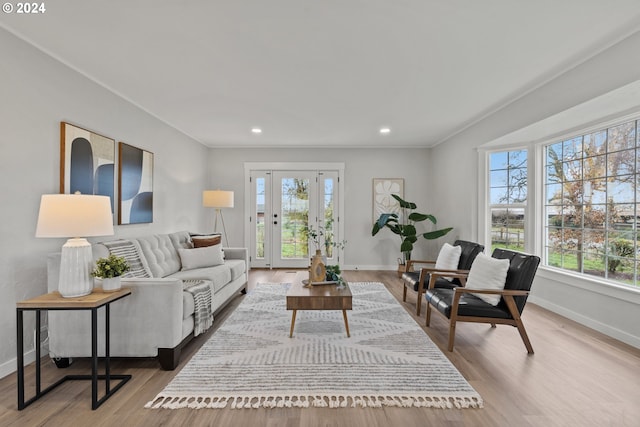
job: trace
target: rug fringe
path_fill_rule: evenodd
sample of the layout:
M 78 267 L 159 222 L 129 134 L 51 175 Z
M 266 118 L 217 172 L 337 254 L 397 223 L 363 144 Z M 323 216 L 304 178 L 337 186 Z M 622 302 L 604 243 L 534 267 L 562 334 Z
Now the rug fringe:
M 483 408 L 483 400 L 478 397 L 428 396 L 411 396 L 401 395 L 397 396 L 383 395 L 334 395 L 324 394 L 311 396 L 301 395 L 247 396 L 217 396 L 213 397 L 193 396 L 167 396 L 159 395 L 153 400 L 147 403 L 144 407 L 148 409 L 177 409 L 181 408 L 200 409 L 220 409 L 225 408 L 230 404 L 231 409 L 286 408 L 306 408 L 310 407 L 323 408 L 336 408 L 355 407 L 366 408 L 399 407 L 421 407 L 446 409 L 455 408 L 461 409 L 472 408 Z

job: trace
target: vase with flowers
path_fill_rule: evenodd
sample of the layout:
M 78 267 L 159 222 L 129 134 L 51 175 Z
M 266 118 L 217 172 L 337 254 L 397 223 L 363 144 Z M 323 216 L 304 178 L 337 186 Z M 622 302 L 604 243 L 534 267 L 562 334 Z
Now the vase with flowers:
M 327 256 L 331 257 L 334 253 L 334 250 L 343 250 L 347 242 L 344 240 L 337 242 L 333 240 L 333 232 L 330 228 L 326 228 L 321 226 L 316 229 L 312 226 L 305 226 L 303 231 L 306 235 L 309 242 L 313 242 L 315 247 L 315 254 L 311 259 L 311 263 L 309 271 L 309 283 L 315 283 L 328 281 L 340 283 L 342 279 L 340 275 L 340 269 L 338 265 L 326 266 Z M 321 246 L 325 247 L 325 255 L 322 254 Z

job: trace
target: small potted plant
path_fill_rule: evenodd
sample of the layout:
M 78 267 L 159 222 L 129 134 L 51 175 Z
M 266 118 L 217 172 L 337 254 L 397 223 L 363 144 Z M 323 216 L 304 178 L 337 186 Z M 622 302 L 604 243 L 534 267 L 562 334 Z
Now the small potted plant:
M 336 282 L 340 288 L 345 286 L 345 281 L 341 275 L 341 270 L 339 265 L 326 265 L 326 280 Z
M 111 254 L 107 257 L 99 258 L 96 262 L 96 266 L 91 275 L 102 280 L 102 287 L 105 292 L 114 291 L 120 289 L 121 285 L 121 275 L 128 271 L 130 267 L 125 258 Z

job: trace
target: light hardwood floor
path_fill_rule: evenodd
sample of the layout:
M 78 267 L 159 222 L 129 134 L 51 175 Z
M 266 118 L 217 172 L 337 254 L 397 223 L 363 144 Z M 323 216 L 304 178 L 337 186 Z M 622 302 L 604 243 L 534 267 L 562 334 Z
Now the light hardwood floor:
M 484 409 L 368 408 L 327 409 L 323 408 L 291 409 L 152 410 L 143 408 L 173 377 L 243 299 L 239 296 L 216 317 L 212 330 L 192 341 L 185 350 L 179 367 L 174 371 L 161 371 L 154 359 L 114 359 L 111 372 L 133 374 L 133 379 L 96 411 L 90 410 L 90 383 L 85 381 L 68 382 L 23 411 L 17 411 L 16 374 L 0 379 L 0 426 L 319 426 L 619 426 L 640 426 L 640 351 L 529 303 L 522 315 L 536 354 L 528 356 L 516 329 L 507 325 L 491 329 L 489 325 L 460 324 L 457 328 L 456 345 L 453 353 L 446 351 L 448 325 L 440 315 L 434 315 L 431 328 L 424 328 L 424 316 L 416 319 L 414 303 L 402 304 L 484 399 Z M 343 274 L 350 281 L 383 281 L 395 297 L 401 302 L 402 286 L 394 272 L 348 271 Z M 260 282 L 290 282 L 296 273 L 285 270 L 255 270 L 250 273 L 249 290 Z M 43 374 L 43 384 L 65 373 L 89 371 L 88 360 L 81 359 L 62 372 L 47 361 Z M 27 367 L 28 380 L 33 383 L 33 367 Z

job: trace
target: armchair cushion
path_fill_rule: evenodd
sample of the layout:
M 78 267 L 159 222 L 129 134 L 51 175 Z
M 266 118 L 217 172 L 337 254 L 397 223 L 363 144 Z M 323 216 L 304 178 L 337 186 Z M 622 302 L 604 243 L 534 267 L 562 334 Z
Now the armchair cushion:
M 460 298 L 458 308 L 458 316 L 486 317 L 510 319 L 511 317 L 507 308 L 502 305 L 495 306 L 484 301 L 474 294 L 465 292 Z M 431 303 L 436 309 L 450 319 L 455 289 L 436 288 L 428 291 L 426 295 L 427 301 Z
M 440 251 L 435 264 L 435 269 L 454 270 L 458 268 L 458 266 L 462 250 L 461 246 L 457 245 L 453 246 L 448 243 L 444 243 Z M 451 281 L 454 278 L 442 278 L 445 280 Z
M 419 272 L 406 272 L 402 274 L 402 280 L 413 289 L 413 290 L 417 292 L 419 287 Z M 436 279 L 434 287 L 437 288 L 447 288 L 449 289 L 457 286 L 453 284 L 448 280 L 442 277 Z M 426 289 L 429 281 L 429 277 L 426 277 L 424 286 L 426 291 Z
M 475 259 L 470 269 L 466 285 L 466 289 L 481 289 L 500 290 L 504 289 L 510 263 L 508 259 L 498 259 L 490 257 L 480 252 Z M 488 303 L 495 306 L 500 302 L 501 296 L 493 294 L 484 294 L 476 293 L 475 296 Z

